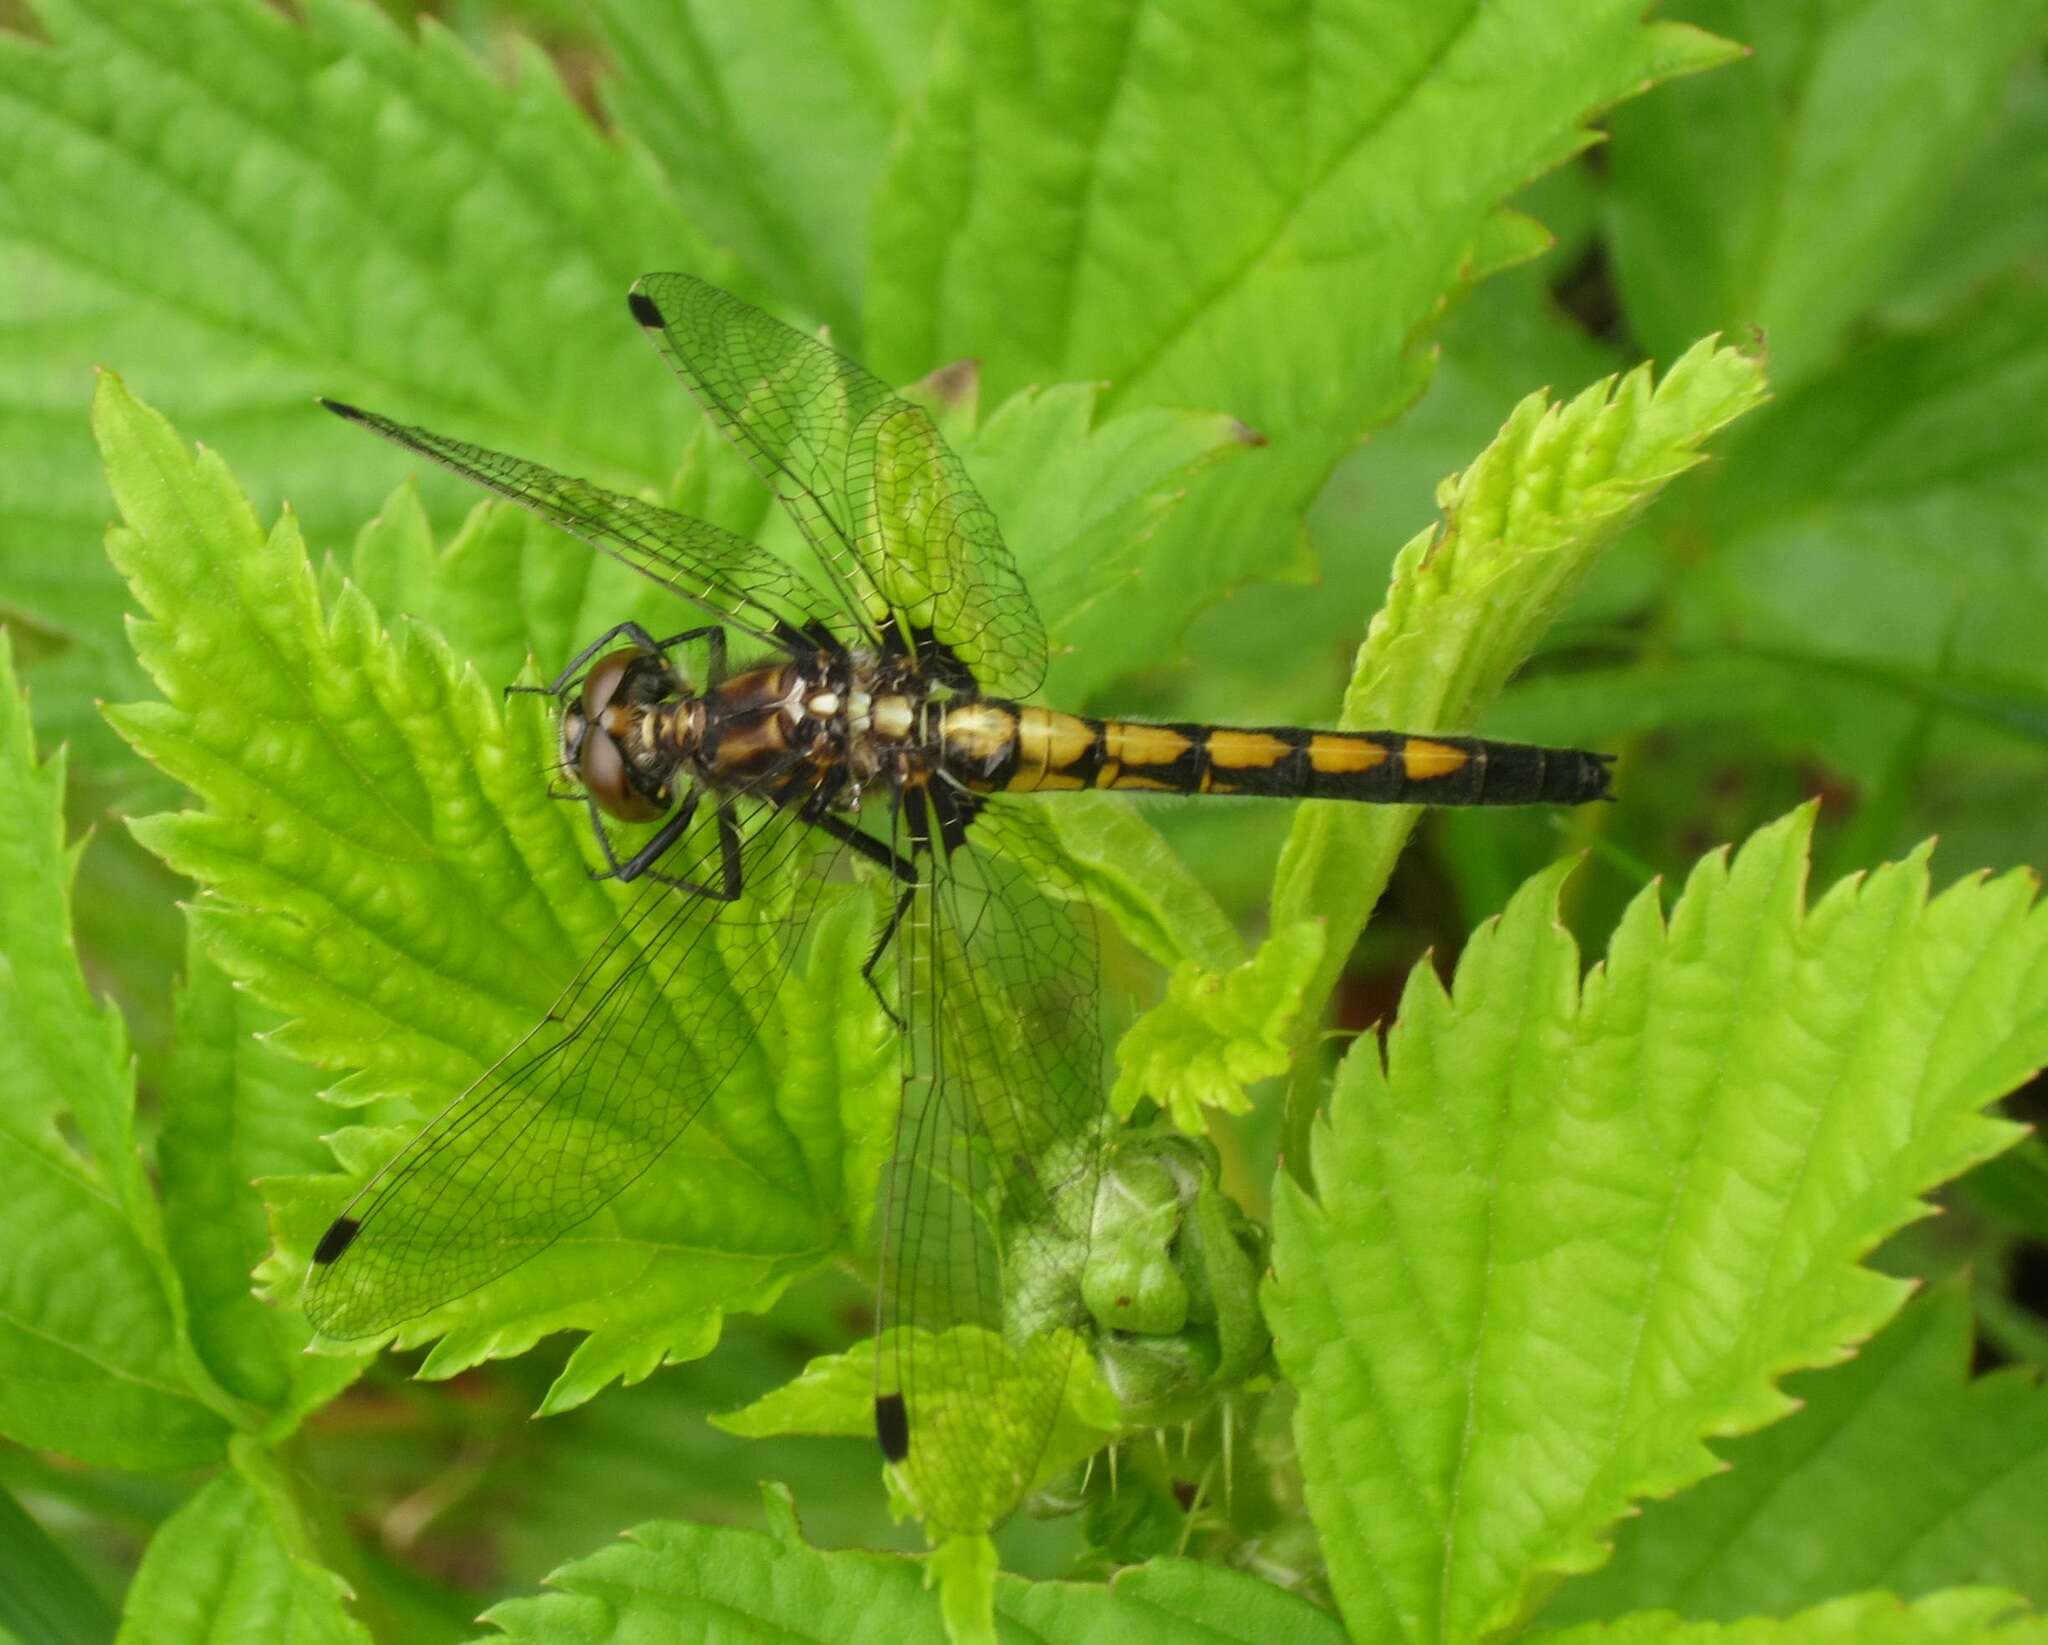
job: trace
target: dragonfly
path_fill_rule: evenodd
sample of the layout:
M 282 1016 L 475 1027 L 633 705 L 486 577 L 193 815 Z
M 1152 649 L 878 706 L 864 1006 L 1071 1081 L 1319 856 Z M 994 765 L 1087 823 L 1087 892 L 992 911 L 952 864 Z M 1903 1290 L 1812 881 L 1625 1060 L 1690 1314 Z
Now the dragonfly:
M 377 1172 L 326 1230 L 312 1255 L 304 1306 L 326 1337 L 373 1337 L 505 1275 L 592 1217 L 650 1170 L 708 1105 L 762 1030 L 824 883 L 846 862 L 883 888 L 863 972 L 894 1029 L 902 1078 L 891 1156 L 876 1187 L 877 1297 L 872 1421 L 882 1455 L 931 1529 L 986 1531 L 1032 1487 L 1089 1324 L 1076 1285 L 1046 1280 L 1085 1263 L 1108 1139 L 1094 930 L 1084 888 L 1051 841 L 1035 796 L 1091 790 L 1464 806 L 1578 805 L 1607 795 L 1608 755 L 1451 735 L 1143 722 L 1083 715 L 1032 702 L 1049 663 L 1046 631 L 993 516 L 925 408 L 819 340 L 690 275 L 664 272 L 634 283 L 629 313 L 794 522 L 800 543 L 785 557 L 700 519 L 331 399 L 326 408 L 532 512 L 675 593 L 697 620 L 669 635 L 624 622 L 593 639 L 544 688 L 559 722 L 559 751 L 611 877 L 636 889 L 547 1016 Z M 700 987 L 698 965 L 713 951 L 749 986 Z

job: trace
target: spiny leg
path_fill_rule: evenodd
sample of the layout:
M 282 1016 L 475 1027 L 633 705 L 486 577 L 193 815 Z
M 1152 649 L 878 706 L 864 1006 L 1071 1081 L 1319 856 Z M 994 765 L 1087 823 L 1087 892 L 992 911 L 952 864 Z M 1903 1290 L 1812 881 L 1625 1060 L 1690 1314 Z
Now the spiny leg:
M 712 684 L 718 683 L 726 675 L 726 635 L 722 625 L 703 625 L 657 641 L 639 623 L 628 621 L 616 625 L 599 636 L 575 655 L 552 682 L 544 686 L 507 685 L 504 694 L 538 694 L 560 697 L 588 662 L 613 641 L 623 635 L 645 650 L 664 657 L 672 647 L 699 638 L 707 639 Z
M 678 811 L 630 858 L 623 862 L 615 855 L 594 800 L 585 795 L 592 825 L 609 868 L 590 871 L 593 879 L 615 878 L 626 884 L 645 876 L 686 892 L 724 902 L 737 901 L 743 889 L 738 831 L 728 804 L 720 803 L 717 814 L 723 885 L 715 888 L 686 878 L 655 872 L 652 866 L 688 828 L 700 801 L 701 791 L 693 788 Z
M 821 810 L 806 813 L 812 824 L 891 873 L 905 886 L 895 903 L 890 916 L 861 969 L 861 977 L 900 1031 L 905 1028 L 872 976 L 913 902 L 920 880 L 915 859 L 906 857 L 838 816 Z

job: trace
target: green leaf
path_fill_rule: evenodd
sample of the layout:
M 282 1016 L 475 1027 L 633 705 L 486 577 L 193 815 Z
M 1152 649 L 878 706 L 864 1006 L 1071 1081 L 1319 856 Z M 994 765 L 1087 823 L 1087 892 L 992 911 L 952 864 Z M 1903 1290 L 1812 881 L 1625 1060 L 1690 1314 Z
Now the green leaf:
M 118 1645 L 368 1645 L 372 1636 L 346 1612 L 347 1584 L 317 1561 L 276 1465 L 252 1446 L 236 1444 L 237 1467 L 198 1490 L 152 1537 L 126 1601 Z
M 951 1479 L 937 1460 L 907 1480 L 949 1507 L 981 1491 L 995 1504 L 979 1516 L 984 1524 L 1003 1518 L 1024 1490 L 1057 1477 L 1098 1450 L 1123 1427 L 1117 1404 L 1088 1354 L 1070 1352 L 1071 1344 L 1049 1340 L 1013 1347 L 978 1327 L 955 1327 L 964 1343 L 971 1335 L 985 1342 L 971 1352 L 959 1348 L 927 1349 L 919 1356 L 928 1369 L 918 1395 L 937 1422 L 949 1404 L 988 1396 L 1006 1385 L 1059 1387 L 1057 1415 L 1040 1451 L 1037 1432 L 1014 1436 L 1030 1454 L 986 1456 L 975 1479 Z M 815 1357 L 796 1378 L 736 1411 L 709 1418 L 718 1428 L 746 1439 L 801 1434 L 873 1438 L 876 1379 L 876 1342 L 870 1337 L 845 1352 Z M 965 1368 L 978 1365 L 989 1386 L 947 1386 L 931 1368 Z M 974 1523 L 976 1517 L 964 1508 L 950 1515 L 949 1523 Z M 1019 1485 L 1015 1477 L 1028 1471 L 1031 1478 Z
M 1883 299 L 1883 317 L 1889 323 L 1908 326 L 1945 316 L 1993 280 L 2040 267 L 2048 260 L 2048 65 L 2035 53 L 2015 77 L 1995 133 L 1946 192 L 1942 206 Z
M 1858 1265 L 1882 1237 L 1925 1212 L 1920 1195 L 2010 1142 L 2015 1128 L 1979 1111 L 2048 1060 L 2048 917 L 2027 874 L 1963 881 L 1930 901 L 1925 851 L 1804 903 L 1810 809 L 1700 863 L 1667 920 L 1653 887 L 1633 902 L 1583 987 L 1575 947 L 1555 921 L 1563 866 L 1536 877 L 1465 950 L 1449 994 L 1426 964 L 1414 970 L 1385 1052 L 1368 1036 L 1348 1056 L 1312 1151 L 1316 1198 L 1284 1179 L 1275 1196 L 1274 1280 L 1267 1299 L 1280 1364 L 1302 1395 L 1296 1426 L 1308 1496 L 1340 1602 L 1356 1632 L 1408 1638 L 1474 1637 L 1523 1618 L 1557 1577 L 1599 1565 L 1612 1524 L 1636 1497 L 1673 1493 L 1717 1466 L 1703 1440 L 1757 1429 L 1789 1410 L 1778 1376 L 1836 1360 L 1895 1311 L 1907 1287 Z
M 7 1490 L 0 1487 L 0 1569 L 8 1572 L 8 1580 L 0 1585 L 0 1637 L 13 1645 L 95 1645 L 113 1637 L 114 1619 L 94 1587 L 36 1521 L 26 1513 Z
M 2041 1645 L 2048 1640 L 2048 1622 L 2023 1612 L 2015 1597 L 1992 1592 L 1965 1590 L 1930 1597 L 1909 1606 L 1886 1594 L 1868 1594 L 1835 1600 L 1793 1617 L 1781 1619 L 1759 1617 L 1732 1624 L 1684 1621 L 1667 1612 L 1638 1615 L 1612 1625 L 1597 1624 L 1553 1632 L 1544 1630 L 1526 1636 L 1533 1645 Z
M 605 556 L 578 550 L 556 529 L 523 510 L 501 504 L 480 504 L 445 543 L 439 543 L 416 486 L 408 482 L 357 535 L 347 565 L 347 578 L 382 612 L 400 612 L 438 633 L 490 683 L 509 684 L 524 677 L 529 659 L 539 659 L 545 676 L 597 633 L 624 620 L 661 624 L 679 609 L 673 596 Z M 339 594 L 338 571 L 330 561 L 330 575 L 322 590 L 330 601 Z
M 2038 1531 L 2048 1520 L 2048 1398 L 2031 1373 L 2009 1370 L 1971 1380 L 1971 1311 L 1966 1294 L 1951 1289 L 1914 1303 L 1847 1366 L 1794 1378 L 1785 1390 L 1801 1407 L 1782 1424 L 1726 1447 L 1727 1471 L 1624 1524 L 1609 1566 L 1564 1588 L 1544 1615 L 1546 1623 L 1619 1617 L 1637 1609 L 1672 1608 L 1693 1619 L 1732 1621 L 1757 1613 L 1790 1614 L 1839 1594 L 1879 1589 L 1908 1598 L 1960 1586 L 1997 1587 L 2048 1604 L 2048 1548 Z
M 614 69 L 604 86 L 604 103 L 621 128 L 648 145 L 694 224 L 764 278 L 783 298 L 833 327 L 837 346 L 857 353 L 870 198 L 904 107 L 921 88 L 939 7 L 931 0 L 790 8 L 767 30 L 748 13 L 716 4 L 605 0 L 599 15 Z
M 994 1599 L 998 1565 L 995 1546 L 987 1535 L 951 1535 L 934 1548 L 927 1561 L 927 1581 L 939 1594 L 942 1622 L 950 1645 L 995 1645 Z
M 1217 971 L 1228 970 L 1243 958 L 1243 942 L 1212 894 L 1131 801 L 1122 795 L 1079 793 L 1039 809 L 1037 815 L 1057 841 L 1058 854 L 1086 890 L 1091 908 L 1108 916 L 1135 948 L 1163 967 L 1186 963 Z
M 1810 659 L 1813 672 L 1844 664 L 1881 673 L 1826 681 L 1809 672 L 1782 683 L 1770 719 L 1825 750 L 1831 766 L 1876 781 L 1923 707 L 1887 681 L 1915 688 L 1947 712 L 2039 731 L 2048 675 L 2038 637 L 2048 618 L 2048 566 L 2038 526 L 2048 503 L 2048 431 L 2037 411 L 2048 393 L 2048 293 L 2021 290 L 1977 300 L 1940 327 L 1882 341 L 1782 401 L 1739 432 L 1697 511 L 1696 525 L 1718 545 L 1679 586 L 1677 641 L 1712 658 L 1732 642 L 1777 656 Z M 1963 743 L 1957 724 L 1936 751 L 1968 749 L 1974 759 L 2038 768 L 2038 747 L 1978 734 Z
M 2040 0 L 1878 0 L 1848 6 L 1821 2 L 1763 7 L 1732 0 L 1694 0 L 1685 13 L 1704 28 L 1727 31 L 1754 48 L 1751 61 L 1615 112 L 1611 161 L 1612 239 L 1620 293 L 1636 336 L 1653 353 L 1672 355 L 1703 332 L 1762 330 L 1768 338 L 1775 379 L 1790 385 L 1826 364 L 1946 201 L 1959 171 L 1998 113 L 2001 89 L 2021 56 L 2036 47 L 2047 8 Z
M 93 365 L 116 365 L 265 483 L 264 508 L 288 494 L 316 540 L 334 540 L 368 516 L 401 471 L 396 457 L 358 448 L 312 403 L 315 392 L 396 405 L 412 418 L 629 484 L 664 482 L 695 416 L 622 314 L 626 286 L 650 267 L 719 268 L 641 158 L 598 133 L 535 47 L 514 41 L 509 80 L 497 79 L 436 24 L 415 39 L 358 0 L 311 0 L 292 18 L 257 0 L 140 8 L 119 0 L 37 0 L 44 40 L 0 31 L 0 305 L 13 329 L 0 432 L 13 459 L 0 486 L 0 579 L 12 606 L 76 644 L 85 663 L 52 676 L 68 693 L 66 721 L 96 732 L 95 765 L 119 754 L 90 716 L 93 697 L 133 697 L 141 682 L 118 631 L 126 597 L 94 547 L 107 515 L 105 486 L 75 406 Z M 440 475 L 425 492 L 436 521 L 451 525 L 474 499 Z
M 1639 5 L 1609 0 L 1579 7 L 1567 37 L 1539 4 L 1417 11 L 1369 0 L 1256 16 L 1227 0 L 1025 8 L 981 0 L 954 9 L 919 106 L 884 175 L 872 229 L 867 348 L 884 375 L 909 376 L 964 354 L 979 357 L 997 399 L 1032 381 L 1107 378 L 1110 407 L 1220 406 L 1269 436 L 1272 449 L 1214 476 L 1162 533 L 1175 578 L 1148 586 L 1147 629 L 1172 637 L 1195 611 L 1251 576 L 1306 572 L 1295 520 L 1340 455 L 1413 395 L 1428 367 L 1416 346 L 1448 292 L 1535 244 L 1527 222 L 1497 219 L 1506 196 L 1587 144 L 1586 116 L 1667 76 L 1723 62 L 1735 49 L 1677 24 L 1643 24 Z
M 1131 1026 L 1116 1048 L 1118 1071 L 1111 1097 L 1112 1110 L 1125 1117 L 1146 1096 L 1167 1110 L 1181 1129 L 1200 1135 L 1206 1125 L 1203 1108 L 1241 1114 L 1251 1107 L 1244 1087 L 1282 1074 L 1292 1065 L 1305 993 L 1324 955 L 1325 932 L 1321 923 L 1309 919 L 1279 930 L 1248 961 L 1221 973 L 1187 961 L 1173 968 L 1165 998 Z
M 556 1645 L 596 1645 L 623 1639 L 694 1639 L 729 1630 L 736 1637 L 890 1640 L 909 1645 L 938 1645 L 946 1639 L 938 1597 L 925 1590 L 921 1561 L 852 1551 L 826 1552 L 761 1532 L 658 1522 L 637 1528 L 624 1539 L 553 1574 L 548 1595 L 502 1602 L 484 1617 L 499 1630 L 488 1638 Z M 996 1578 L 997 1637 L 1091 1645 L 1180 1645 L 1192 1639 L 1211 1645 L 1264 1645 L 1281 1638 L 1299 1645 L 1341 1645 L 1343 1631 L 1326 1612 L 1253 1576 L 1194 1561 L 1167 1559 L 1125 1569 L 1109 1585 Z
M 1763 376 L 1755 360 L 1706 340 L 1692 349 L 1654 387 L 1647 367 L 1596 384 L 1562 406 L 1537 393 L 1524 398 L 1487 451 L 1437 490 L 1444 520 L 1413 537 L 1397 557 L 1392 586 L 1358 653 L 1340 724 L 1345 727 L 1451 731 L 1469 723 L 1531 652 L 1598 554 L 1671 480 L 1700 462 L 1704 440 L 1762 400 Z M 1409 807 L 1348 807 L 1323 801 L 1299 806 L 1278 871 L 1272 904 L 1275 928 L 1314 916 L 1329 921 L 1329 938 L 1310 1000 L 1327 997 L 1419 814 Z
M 1964 1182 L 1963 1189 L 1972 1208 L 1999 1219 L 2025 1237 L 2048 1244 L 2048 1143 L 2037 1135 L 2022 1140 L 2014 1148 L 1976 1169 Z
M 323 1082 L 314 1071 L 271 1050 L 264 1041 L 280 1021 L 234 987 L 195 940 L 177 1007 L 177 1043 L 163 1097 L 158 1156 L 168 1250 L 181 1282 L 194 1350 L 220 1386 L 256 1406 L 300 1409 L 323 1402 L 360 1368 L 344 1359 L 308 1358 L 302 1352 L 312 1334 L 299 1313 L 265 1306 L 251 1294 L 251 1275 L 271 1244 L 256 1179 L 323 1169 L 329 1158 L 320 1138 L 333 1124 L 332 1111 L 316 1099 Z
M 10 638 L 0 630 L 0 783 L 11 798 L 0 810 L 0 1122 L 0 1243 L 11 1255 L 0 1267 L 0 1431 L 26 1445 L 55 1450 L 82 1461 L 134 1468 L 188 1467 L 218 1457 L 227 1432 L 222 1418 L 192 1385 L 156 1208 L 143 1177 L 133 1129 L 133 1075 L 120 1019 L 91 998 L 78 965 L 69 921 L 69 894 L 80 852 L 63 841 L 64 761 L 37 762 L 25 698 L 15 680 Z
M 1170 608 L 1202 568 L 1190 562 L 1171 523 L 1187 505 L 1188 492 L 1211 470 L 1259 464 L 1264 440 L 1235 418 L 1207 412 L 1141 408 L 1107 416 L 1104 384 L 1071 382 L 1020 390 L 958 440 L 959 451 L 1003 528 L 1049 631 L 1054 657 L 1048 690 L 1080 705 L 1131 668 L 1131 657 L 1165 652 L 1178 633 L 1152 614 Z
M 387 636 L 360 595 L 345 585 L 324 611 L 291 515 L 266 538 L 217 457 L 192 458 L 167 425 L 108 378 L 96 409 L 111 482 L 128 523 L 109 544 L 149 619 L 135 626 L 135 643 L 168 700 L 110 711 L 126 737 L 204 798 L 208 809 L 140 820 L 138 836 L 210 891 L 193 916 L 217 964 L 290 1021 L 271 1038 L 278 1050 L 331 1069 L 361 1066 L 332 1093 L 347 1102 L 396 1097 L 413 1120 L 438 1110 L 545 1013 L 570 973 L 612 926 L 621 894 L 585 874 L 591 845 L 581 815 L 547 799 L 548 733 L 529 698 L 501 711 L 498 696 L 417 629 Z M 840 1102 L 876 1086 L 809 1090 L 776 1031 L 735 1071 L 680 1144 L 611 1208 L 513 1274 L 401 1328 L 408 1344 L 443 1338 L 426 1371 L 441 1376 L 566 1328 L 589 1332 L 549 1407 L 710 1347 L 722 1310 L 761 1307 L 842 1237 Z M 336 1144 L 346 1178 L 277 1179 L 270 1189 L 280 1256 L 265 1272 L 282 1301 L 338 1203 L 403 1140 L 393 1129 L 344 1131 Z M 851 977 L 830 1009 L 878 1034 L 879 1009 Z M 822 1005 L 792 981 L 777 1006 L 791 1022 Z M 692 986 L 734 988 L 715 956 Z M 863 1136 L 879 1116 L 854 1114 Z

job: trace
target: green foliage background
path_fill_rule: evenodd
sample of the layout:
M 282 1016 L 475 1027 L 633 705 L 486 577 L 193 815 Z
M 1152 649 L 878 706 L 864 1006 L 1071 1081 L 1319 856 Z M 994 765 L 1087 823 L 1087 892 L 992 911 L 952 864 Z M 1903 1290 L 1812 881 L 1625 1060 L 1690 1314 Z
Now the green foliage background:
M 848 1639 L 1033 1639 L 2027 1640 L 2048 1638 L 2047 1149 L 1983 1111 L 2048 1061 L 2048 927 L 2027 872 L 2048 845 L 2048 89 L 2043 0 L 1630 1 L 1356 0 L 1296 9 L 1231 0 L 465 3 L 40 0 L 0 8 L 0 766 L 0 1638 L 456 1640 L 589 1640 L 789 1629 Z M 615 568 L 352 435 L 312 406 L 326 392 L 673 502 L 750 535 L 779 529 L 622 314 L 631 279 L 667 267 L 703 273 L 905 382 L 971 356 L 978 386 L 945 425 L 1003 523 L 1059 648 L 1048 694 L 1068 706 L 1183 718 L 1447 727 L 1618 750 L 1620 804 L 1565 816 L 1076 802 L 1047 816 L 1111 924 L 1118 1111 L 1148 1102 L 1214 1139 L 1231 1196 L 1273 1232 L 1270 1372 L 1173 1434 L 1127 1433 L 1072 1513 L 945 1553 L 943 1614 L 860 1440 L 830 1392 L 761 1399 L 865 1331 L 864 1221 L 895 1064 L 856 967 L 868 916 L 856 897 L 829 912 L 763 1046 L 674 1162 L 569 1248 L 408 1328 L 396 1354 L 305 1354 L 295 1274 L 341 1191 L 535 1017 L 612 906 L 583 876 L 575 820 L 539 792 L 548 727 L 494 688 L 660 601 Z

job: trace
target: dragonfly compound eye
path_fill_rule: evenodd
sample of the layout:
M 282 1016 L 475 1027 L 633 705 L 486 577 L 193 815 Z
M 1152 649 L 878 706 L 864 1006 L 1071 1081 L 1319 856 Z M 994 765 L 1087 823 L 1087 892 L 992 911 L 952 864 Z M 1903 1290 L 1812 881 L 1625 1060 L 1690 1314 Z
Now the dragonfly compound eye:
M 584 679 L 581 689 L 581 703 L 585 714 L 594 720 L 615 699 L 629 669 L 645 654 L 633 646 L 611 652 L 593 665 Z
M 614 818 L 628 822 L 648 822 L 662 815 L 663 807 L 642 793 L 631 781 L 625 756 L 613 736 L 600 725 L 590 724 L 577 759 L 577 776 L 601 809 Z

